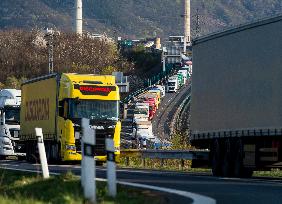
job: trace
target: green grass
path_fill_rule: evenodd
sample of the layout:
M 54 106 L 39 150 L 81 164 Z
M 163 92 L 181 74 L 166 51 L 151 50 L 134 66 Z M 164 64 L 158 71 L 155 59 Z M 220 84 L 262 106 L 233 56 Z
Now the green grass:
M 179 171 L 183 172 L 200 173 L 207 173 L 211 174 L 212 173 L 210 168 L 191 168 L 191 161 L 184 161 L 184 165 L 182 169 L 180 166 L 180 160 L 172 159 L 170 159 L 164 160 L 163 165 L 161 165 L 161 160 L 159 159 L 145 159 L 145 164 L 146 162 L 145 168 L 142 163 L 142 159 L 137 157 L 131 157 L 129 163 L 131 165 L 126 165 L 126 163 L 125 158 L 122 158 L 120 163 L 119 166 L 125 168 L 132 168 L 153 169 L 158 170 Z M 254 172 L 253 176 L 258 177 L 280 178 L 282 178 L 282 170 L 277 169 L 273 169 L 269 171 L 254 171 Z
M 79 177 L 75 176 L 71 173 L 67 173 L 59 176 L 53 176 L 49 179 L 43 180 L 41 175 L 36 175 L 32 173 L 29 173 L 14 171 L 0 169 L 0 204 L 12 204 L 16 203 L 21 204 L 28 204 L 35 203 L 33 204 L 50 203 L 66 204 L 79 203 L 90 203 L 83 198 L 83 193 L 80 184 Z M 114 199 L 107 196 L 107 192 L 106 183 L 102 182 L 97 182 L 97 197 L 98 203 L 108 204 L 113 203 L 132 204 L 155 203 L 166 203 L 165 198 L 158 193 L 150 192 L 146 190 L 133 189 L 118 185 L 118 196 Z
M 276 178 L 280 178 L 281 180 L 282 176 L 282 170 L 277 169 L 273 169 L 269 171 L 254 171 L 254 172 L 253 176 L 260 177 L 267 177 Z
M 123 156 L 119 164 L 119 167 L 124 168 L 136 168 L 149 169 L 162 170 L 175 171 L 192 172 L 211 173 L 211 169 L 205 168 L 191 168 L 191 161 L 187 160 L 184 160 L 184 165 L 182 169 L 181 165 L 181 161 L 177 159 L 168 159 L 161 161 L 161 159 L 152 159 L 146 158 L 145 161 L 145 166 L 143 166 L 142 159 L 137 157 L 130 157 L 129 160 L 129 165 L 126 164 L 126 160 Z

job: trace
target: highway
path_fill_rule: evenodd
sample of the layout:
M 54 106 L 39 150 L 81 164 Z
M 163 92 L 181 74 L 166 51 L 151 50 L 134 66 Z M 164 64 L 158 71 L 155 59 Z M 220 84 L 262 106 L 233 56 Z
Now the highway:
M 211 175 L 203 173 L 185 173 L 162 171 L 123 169 L 119 168 L 117 171 L 117 176 L 119 181 L 138 183 L 162 187 L 191 192 L 209 197 L 215 199 L 217 203 L 228 203 L 232 204 L 243 203 L 253 204 L 266 203 L 281 203 L 282 187 L 282 180 L 264 179 L 257 178 L 245 179 L 213 177 Z M 5 168 L 35 170 L 40 170 L 40 166 L 38 165 L 15 161 L 3 161 L 0 165 L 1 168 Z M 80 165 L 50 165 L 50 171 L 54 173 L 61 173 L 70 170 L 76 174 L 80 175 Z M 191 200 L 178 196 L 164 194 L 168 199 L 168 203 L 175 203 L 179 204 L 184 203 L 191 203 Z M 105 178 L 106 169 L 103 167 L 97 167 L 97 178 Z
M 175 93 L 166 93 L 165 97 L 163 98 L 162 98 L 160 106 L 155 116 L 152 121 L 154 134 L 158 136 L 159 138 L 164 139 L 170 139 L 171 131 L 172 120 L 178 108 L 184 99 L 187 97 L 189 89 L 189 85 L 187 84 Z

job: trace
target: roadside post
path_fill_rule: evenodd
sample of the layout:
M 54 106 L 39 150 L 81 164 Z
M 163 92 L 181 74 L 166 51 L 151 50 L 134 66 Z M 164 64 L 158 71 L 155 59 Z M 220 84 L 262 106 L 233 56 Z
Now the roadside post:
M 108 192 L 109 196 L 114 197 L 116 197 L 117 192 L 116 179 L 116 169 L 115 156 L 115 152 L 114 143 L 113 139 L 111 139 L 107 138 L 106 141 L 107 160 L 107 174 L 108 188 Z
M 83 188 L 85 198 L 90 200 L 92 204 L 93 203 L 96 203 L 96 185 L 95 181 L 96 177 L 96 172 L 94 156 L 95 134 L 95 133 L 94 129 L 90 128 L 90 120 L 85 118 L 83 118 L 81 123 L 82 125 L 82 133 L 83 131 L 81 143 L 82 147 L 82 151 L 81 172 L 81 184 Z
M 44 143 L 43 138 L 42 128 L 35 128 L 35 131 L 37 139 L 39 153 L 41 165 L 43 174 L 43 178 L 45 179 L 49 178 L 49 173 L 47 160 L 46 156 L 45 147 Z

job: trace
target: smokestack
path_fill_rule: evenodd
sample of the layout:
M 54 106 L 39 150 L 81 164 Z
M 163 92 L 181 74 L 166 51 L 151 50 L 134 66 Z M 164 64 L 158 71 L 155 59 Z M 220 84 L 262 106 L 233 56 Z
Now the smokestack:
M 160 38 L 156 38 L 155 43 L 156 49 L 160 49 L 161 47 L 161 45 Z
M 191 17 L 190 8 L 191 4 L 190 0 L 183 0 L 185 1 L 185 5 L 184 22 L 184 31 L 185 45 L 189 44 L 191 43 L 191 22 L 190 15 Z M 186 51 L 186 46 L 185 46 L 184 51 L 185 53 Z
M 82 15 L 82 0 L 76 0 L 75 5 L 75 30 L 76 34 L 81 35 L 82 35 L 82 28 L 83 24 Z

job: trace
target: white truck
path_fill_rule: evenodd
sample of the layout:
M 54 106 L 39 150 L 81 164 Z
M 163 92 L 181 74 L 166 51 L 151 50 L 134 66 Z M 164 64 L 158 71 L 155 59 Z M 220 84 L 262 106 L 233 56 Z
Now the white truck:
M 142 149 L 146 149 L 147 143 L 148 141 L 153 142 L 156 140 L 156 139 L 153 133 L 152 129 L 152 125 L 151 121 L 139 120 L 135 120 L 134 125 L 133 131 L 133 135 L 135 138 L 136 139 L 138 148 Z
M 165 97 L 165 86 L 161 85 L 156 85 L 151 89 L 159 89 L 161 92 L 161 98 Z
M 177 71 L 179 72 L 178 73 L 182 75 L 183 77 L 183 83 L 186 84 L 187 83 L 188 75 L 188 70 L 182 69 L 184 70 L 181 69 Z
M 4 159 L 8 156 L 18 156 L 19 159 L 23 159 L 25 157 L 25 153 L 23 153 L 23 147 L 18 143 L 19 139 L 20 123 L 20 113 L 21 95 L 21 91 L 14 89 L 2 89 L 0 92 L 0 159 Z
M 134 122 L 144 121 L 148 121 L 149 119 L 149 104 L 147 103 L 136 103 L 135 106 L 134 110 L 134 114 L 133 118 Z
M 210 163 L 212 167 L 212 171 L 215 176 L 234 177 L 246 177 L 251 176 L 254 170 L 282 169 L 282 97 L 281 93 L 282 81 L 281 57 L 282 49 L 282 16 L 279 16 L 230 29 L 223 32 L 206 36 L 193 41 L 193 64 L 194 68 L 192 83 L 191 107 L 189 111 L 191 115 L 190 128 L 190 138 L 191 144 L 200 149 L 210 149 Z
M 178 88 L 179 85 L 177 84 L 179 83 L 178 78 L 177 76 L 171 76 L 173 77 L 169 77 L 167 84 L 167 92 L 177 92 Z

